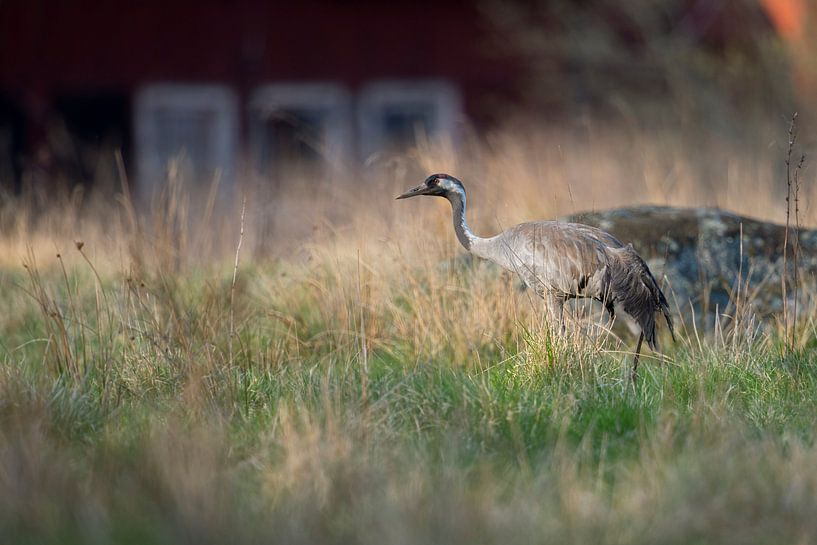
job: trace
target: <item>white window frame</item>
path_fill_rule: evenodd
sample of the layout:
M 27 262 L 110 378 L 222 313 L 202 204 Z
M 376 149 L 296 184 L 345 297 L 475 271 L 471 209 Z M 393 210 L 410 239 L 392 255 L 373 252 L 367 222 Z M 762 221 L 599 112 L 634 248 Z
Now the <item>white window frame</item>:
M 357 118 L 360 143 L 359 148 L 361 157 L 365 160 L 378 151 L 386 136 L 385 128 L 380 121 L 384 108 L 402 103 L 431 102 L 434 106 L 437 117 L 435 121 L 436 126 L 428 136 L 433 137 L 444 136 L 449 137 L 456 142 L 459 136 L 459 129 L 462 118 L 462 101 L 460 93 L 455 85 L 445 80 L 384 80 L 368 84 L 362 89 L 358 98 Z
M 342 166 L 348 159 L 352 148 L 353 127 L 352 122 L 352 101 L 349 92 L 340 85 L 332 83 L 276 83 L 259 86 L 251 95 L 248 106 L 249 145 L 255 163 L 263 152 L 261 148 L 262 142 L 260 134 L 263 129 L 261 121 L 274 114 L 275 110 L 308 109 L 324 110 L 328 112 L 322 137 L 325 148 L 320 152 L 327 166 L 334 167 Z
M 139 193 L 144 196 L 149 196 L 156 187 L 164 181 L 167 171 L 167 164 L 163 163 L 163 154 L 156 147 L 159 128 L 155 121 L 155 112 L 162 109 L 197 112 L 206 111 L 214 114 L 216 126 L 214 127 L 215 143 L 212 151 L 214 155 L 213 163 L 221 168 L 222 181 L 230 183 L 235 175 L 239 142 L 238 100 L 235 93 L 228 86 L 216 84 L 186 84 L 156 83 L 144 86 L 137 92 L 134 103 L 134 125 Z

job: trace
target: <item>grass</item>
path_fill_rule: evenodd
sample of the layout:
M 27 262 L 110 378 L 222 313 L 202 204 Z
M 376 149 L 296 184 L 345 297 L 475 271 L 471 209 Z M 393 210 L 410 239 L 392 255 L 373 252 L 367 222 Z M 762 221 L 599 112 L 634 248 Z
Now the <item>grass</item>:
M 34 220 L 23 197 L 3 213 L 0 313 L 0 533 L 8 543 L 120 542 L 127 543 L 226 542 L 337 543 L 805 543 L 817 540 L 817 445 L 817 369 L 812 316 L 801 312 L 800 346 L 783 356 L 780 328 L 771 323 L 748 335 L 739 328 L 683 335 L 674 346 L 665 339 L 666 361 L 645 355 L 636 386 L 628 381 L 632 340 L 587 319 L 571 325 L 565 338 L 550 333 L 537 300 L 485 265 L 450 261 L 458 253 L 445 210 L 428 201 L 397 207 L 385 196 L 372 196 L 372 208 L 362 209 L 340 187 L 316 201 L 300 221 L 313 224 L 303 237 L 276 227 L 264 241 L 264 206 L 249 207 L 245 246 L 233 281 L 240 217 L 234 203 L 220 214 L 197 216 L 194 202 L 182 191 L 171 191 L 151 221 L 93 198 Z M 541 188 L 523 164 L 507 197 L 512 204 L 525 191 L 545 194 L 570 182 L 546 176 Z M 566 210 L 534 209 L 529 202 L 500 212 L 521 222 L 527 213 L 543 216 Z M 499 154 L 481 149 L 478 159 L 486 171 L 500 171 L 507 149 Z M 302 209 L 305 196 L 297 186 L 278 197 L 290 212 Z M 681 193 L 664 194 L 667 201 L 691 204 L 682 197 L 700 191 L 680 178 Z M 427 150 L 418 163 L 443 163 L 456 170 L 458 156 L 441 159 Z M 473 214 L 480 231 L 489 231 L 485 203 Z M 329 203 L 355 212 L 332 220 Z M 476 183 L 475 193 L 486 198 L 496 189 Z M 667 189 L 663 182 L 645 194 L 647 201 Z M 667 150 L 647 148 L 640 153 L 656 158 Z

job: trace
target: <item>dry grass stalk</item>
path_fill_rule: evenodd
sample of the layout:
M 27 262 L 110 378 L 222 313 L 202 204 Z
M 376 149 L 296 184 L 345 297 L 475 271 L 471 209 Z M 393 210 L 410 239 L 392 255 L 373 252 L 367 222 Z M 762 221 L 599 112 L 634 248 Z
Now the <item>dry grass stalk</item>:
M 786 219 L 784 237 L 781 284 L 783 307 L 784 350 L 787 354 L 795 345 L 797 313 L 797 305 L 799 281 L 799 207 L 800 173 L 805 161 L 805 154 L 802 155 L 796 165 L 792 164 L 793 154 L 797 139 L 797 119 L 798 115 L 795 111 L 791 119 L 788 131 L 788 142 L 785 161 L 786 169 Z M 787 285 L 789 281 L 789 273 L 788 260 L 791 225 L 792 205 L 794 205 L 795 221 L 795 229 L 793 247 L 793 263 L 794 267 L 792 315 L 789 314 L 788 293 Z
M 235 336 L 234 313 L 234 304 L 235 290 L 238 272 L 240 253 L 241 247 L 243 242 L 245 225 L 246 195 L 242 199 L 242 204 L 240 220 L 240 228 L 239 237 L 236 248 L 232 278 L 230 286 L 230 305 L 229 328 L 229 364 L 232 368 L 234 359 L 233 346 L 233 341 Z

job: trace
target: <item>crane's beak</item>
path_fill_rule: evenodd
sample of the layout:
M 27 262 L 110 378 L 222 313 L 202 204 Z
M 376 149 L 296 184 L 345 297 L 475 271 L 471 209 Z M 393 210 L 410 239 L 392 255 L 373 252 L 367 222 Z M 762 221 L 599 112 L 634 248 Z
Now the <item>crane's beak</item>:
M 418 186 L 410 189 L 405 192 L 397 197 L 395 199 L 403 199 L 421 195 L 427 194 L 428 186 L 425 184 L 421 184 Z

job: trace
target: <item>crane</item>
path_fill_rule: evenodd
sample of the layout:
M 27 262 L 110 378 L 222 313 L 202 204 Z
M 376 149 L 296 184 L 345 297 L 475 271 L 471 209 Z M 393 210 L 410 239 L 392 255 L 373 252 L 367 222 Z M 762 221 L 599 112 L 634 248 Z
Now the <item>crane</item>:
M 631 374 L 632 381 L 636 379 L 641 348 L 644 339 L 653 351 L 657 350 L 656 327 L 656 313 L 663 314 L 673 339 L 675 335 L 668 303 L 649 268 L 630 243 L 626 245 L 607 232 L 587 225 L 557 221 L 540 221 L 523 223 L 510 228 L 493 237 L 483 238 L 475 235 L 468 226 L 465 218 L 466 192 L 462 182 L 450 174 L 438 173 L 427 177 L 423 183 L 399 195 L 397 200 L 423 195 L 447 198 L 452 207 L 454 230 L 460 243 L 472 254 L 491 261 L 519 276 L 525 284 L 545 300 L 550 313 L 562 320 L 564 303 L 570 299 L 589 298 L 601 302 L 613 321 L 620 314 L 632 332 L 638 336 Z

